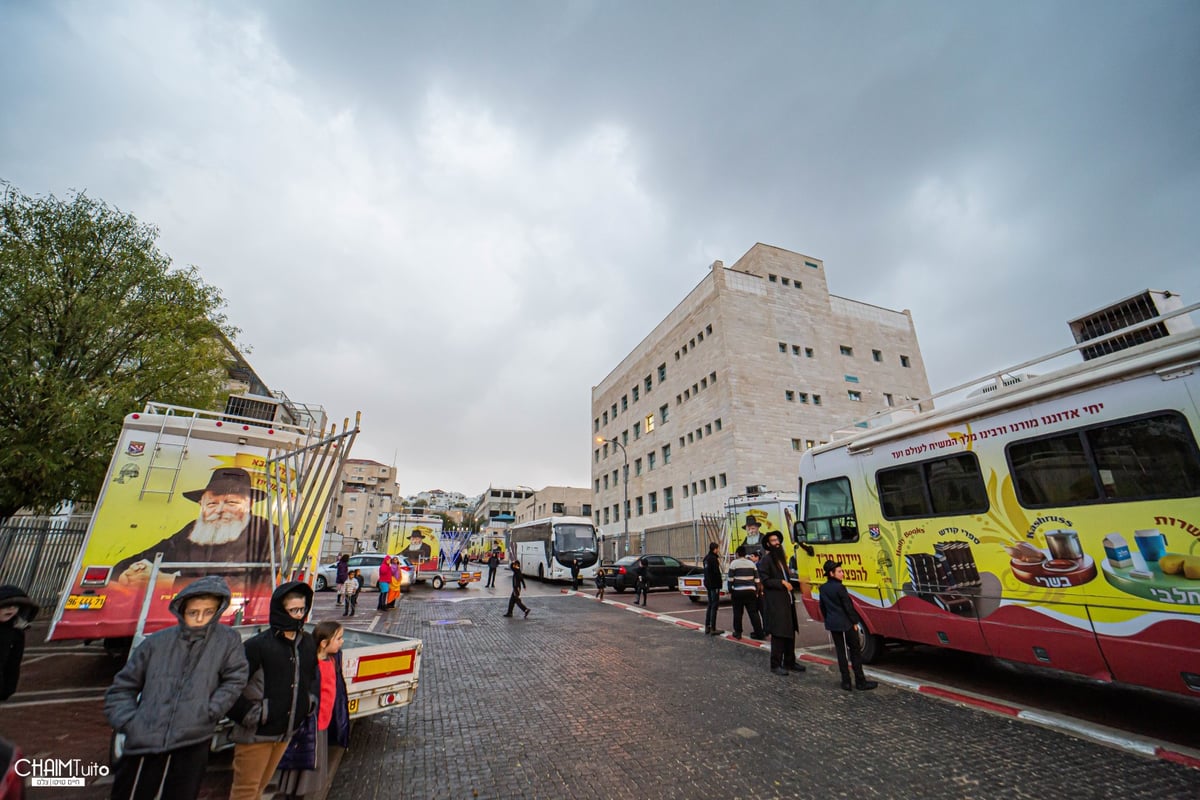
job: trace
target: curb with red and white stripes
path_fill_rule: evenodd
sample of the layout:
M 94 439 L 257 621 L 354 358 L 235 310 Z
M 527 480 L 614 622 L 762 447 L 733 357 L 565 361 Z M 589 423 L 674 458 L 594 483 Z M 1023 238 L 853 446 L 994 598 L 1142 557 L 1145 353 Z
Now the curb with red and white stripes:
M 1200 751 L 1136 735 L 1098 724 L 933 683 L 922 682 L 891 673 L 873 669 L 866 672 L 871 678 L 892 687 L 918 693 L 937 699 L 1016 719 L 1145 757 L 1167 761 L 1200 770 Z M 652 612 L 625 602 L 605 599 L 597 601 L 652 619 L 695 631 L 702 631 L 702 625 L 667 615 Z M 718 637 L 747 647 L 769 649 L 769 642 L 748 639 L 736 639 L 727 633 Z M 797 658 L 808 663 L 833 666 L 836 662 L 832 659 L 801 651 Z M 562 593 L 590 599 L 596 599 L 587 593 L 563 588 Z

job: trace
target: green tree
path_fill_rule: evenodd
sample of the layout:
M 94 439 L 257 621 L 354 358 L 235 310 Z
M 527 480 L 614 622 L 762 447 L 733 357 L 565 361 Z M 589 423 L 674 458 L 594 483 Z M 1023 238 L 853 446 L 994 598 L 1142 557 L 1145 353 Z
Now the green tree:
M 99 490 L 124 416 L 153 400 L 210 409 L 225 378 L 226 346 L 237 334 L 222 312 L 226 302 L 217 289 L 204 283 L 195 268 L 172 269 L 171 260 L 157 249 L 158 229 L 78 191 L 67 198 L 28 197 L 4 181 L 0 184 L 0 522 L 24 506 L 44 511 L 64 500 L 93 499 Z

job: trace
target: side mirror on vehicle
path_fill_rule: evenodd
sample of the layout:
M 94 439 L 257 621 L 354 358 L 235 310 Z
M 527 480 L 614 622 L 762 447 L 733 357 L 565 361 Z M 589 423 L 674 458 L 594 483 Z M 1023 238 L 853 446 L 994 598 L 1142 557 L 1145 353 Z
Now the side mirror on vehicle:
M 804 523 L 800 521 L 793 522 L 792 530 L 793 542 L 809 556 L 811 557 L 815 555 L 815 551 L 811 545 L 807 544 L 807 532 Z

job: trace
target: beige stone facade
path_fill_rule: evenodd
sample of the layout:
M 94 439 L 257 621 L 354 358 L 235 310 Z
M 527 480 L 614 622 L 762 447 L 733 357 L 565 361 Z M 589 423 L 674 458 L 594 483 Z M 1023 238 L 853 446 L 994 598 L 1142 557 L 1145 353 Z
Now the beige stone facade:
M 348 459 L 343 466 L 339 491 L 331 505 L 327 530 L 349 540 L 371 541 L 379 538 L 382 533 L 380 515 L 393 511 L 393 501 L 399 496 L 393 467 L 365 459 Z
M 517 506 L 515 523 L 521 523 L 553 516 L 575 516 L 592 517 L 592 491 L 585 487 L 548 486 L 535 492 Z
M 831 432 L 873 414 L 931 394 L 910 312 L 891 310 L 829 294 L 822 260 L 758 243 L 728 269 L 719 261 L 685 299 L 592 391 L 592 516 L 606 532 L 637 531 L 699 518 L 700 514 L 720 512 L 726 499 L 759 485 L 771 490 L 796 490 L 800 451 L 831 438 Z M 623 507 L 622 448 L 595 439 L 615 439 L 623 444 L 629 462 L 628 511 Z

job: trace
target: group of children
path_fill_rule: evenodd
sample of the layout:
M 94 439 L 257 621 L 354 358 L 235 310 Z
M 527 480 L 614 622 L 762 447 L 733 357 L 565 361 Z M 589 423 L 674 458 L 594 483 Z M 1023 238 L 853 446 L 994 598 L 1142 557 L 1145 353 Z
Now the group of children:
M 189 584 L 169 604 L 179 624 L 150 635 L 135 649 L 105 695 L 105 715 L 115 730 L 124 735 L 124 749 L 114 768 L 113 798 L 136 800 L 144 798 L 196 799 L 207 767 L 210 741 L 217 723 L 227 716 L 233 723 L 234 754 L 232 800 L 258 800 L 278 770 L 276 797 L 292 797 L 320 791 L 328 783 L 330 747 L 348 747 L 349 731 L 348 695 L 341 668 L 342 624 L 329 620 L 319 622 L 311 635 L 303 628 L 312 607 L 313 591 L 306 583 L 291 581 L 273 591 L 268 628 L 243 643 L 237 632 L 219 622 L 232 597 L 225 579 L 208 575 Z

